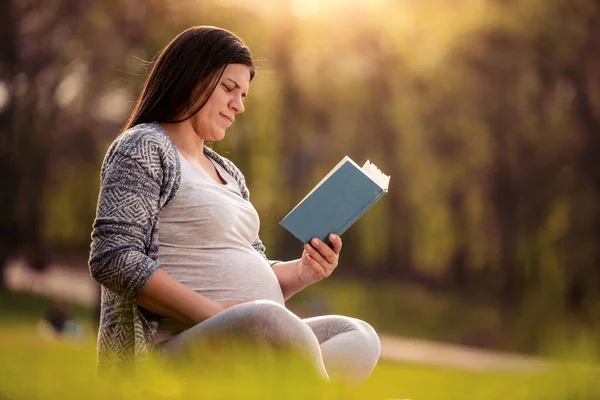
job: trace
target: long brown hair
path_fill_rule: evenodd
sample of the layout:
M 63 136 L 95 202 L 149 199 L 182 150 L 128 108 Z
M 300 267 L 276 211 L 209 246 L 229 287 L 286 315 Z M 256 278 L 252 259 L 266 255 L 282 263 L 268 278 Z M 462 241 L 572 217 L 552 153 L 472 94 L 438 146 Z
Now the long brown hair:
M 146 122 L 179 122 L 190 118 L 202 108 L 216 87 L 227 64 L 243 64 L 250 67 L 250 80 L 254 77 L 255 69 L 250 51 L 240 38 L 225 29 L 209 26 L 199 26 L 187 29 L 174 38 L 159 54 L 146 81 L 136 105 L 122 130 L 122 132 L 138 124 Z M 198 104 L 194 110 L 192 108 L 194 104 Z

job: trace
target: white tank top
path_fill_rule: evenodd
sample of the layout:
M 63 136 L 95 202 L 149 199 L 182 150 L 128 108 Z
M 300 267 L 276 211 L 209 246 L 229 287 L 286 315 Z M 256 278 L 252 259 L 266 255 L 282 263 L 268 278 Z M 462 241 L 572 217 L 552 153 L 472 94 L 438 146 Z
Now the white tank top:
M 258 236 L 260 221 L 256 211 L 250 202 L 243 199 L 236 181 L 217 163 L 211 160 L 220 175 L 228 184 L 219 184 L 195 168 L 179 153 L 181 168 L 181 180 L 180 187 L 174 199 L 159 215 L 159 265 L 167 273 L 193 290 L 214 301 L 237 300 L 254 300 L 265 299 L 284 304 L 283 294 L 273 270 L 264 257 L 251 246 Z M 156 342 L 161 342 L 190 327 L 171 319 L 164 318 L 160 321 Z

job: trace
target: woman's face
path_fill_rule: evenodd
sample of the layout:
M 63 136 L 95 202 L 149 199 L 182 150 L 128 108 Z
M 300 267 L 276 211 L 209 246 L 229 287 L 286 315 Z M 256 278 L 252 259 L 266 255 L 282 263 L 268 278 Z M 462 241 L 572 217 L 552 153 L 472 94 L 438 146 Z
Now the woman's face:
M 226 129 L 233 124 L 236 115 L 244 112 L 244 99 L 248 93 L 250 78 L 250 68 L 242 64 L 229 64 L 225 69 L 220 80 L 215 89 L 204 106 L 190 119 L 195 132 L 204 140 L 211 141 L 217 141 L 224 138 Z

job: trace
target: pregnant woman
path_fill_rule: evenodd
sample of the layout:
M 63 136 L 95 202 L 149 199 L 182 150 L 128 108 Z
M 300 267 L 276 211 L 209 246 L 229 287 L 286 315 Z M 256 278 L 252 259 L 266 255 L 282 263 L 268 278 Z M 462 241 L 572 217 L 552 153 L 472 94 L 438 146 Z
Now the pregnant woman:
M 223 29 L 212 27 L 193 27 L 179 34 L 161 53 L 154 65 L 138 101 L 123 130 L 107 151 L 101 170 L 101 181 L 89 263 L 91 274 L 102 286 L 101 316 L 98 340 L 98 362 L 101 369 L 137 360 L 152 352 L 168 356 L 184 353 L 203 341 L 218 338 L 240 338 L 276 348 L 290 348 L 302 354 L 324 378 L 342 379 L 355 383 L 363 382 L 374 369 L 380 354 L 379 338 L 371 326 L 357 319 L 340 316 L 325 316 L 301 319 L 285 308 L 285 300 L 304 288 L 329 276 L 337 265 L 342 242 L 338 236 L 330 235 L 331 248 L 317 239 L 305 245 L 300 259 L 287 262 L 269 261 L 259 237 L 259 216 L 251 203 L 243 175 L 232 162 L 214 152 L 204 143 L 223 139 L 227 129 L 244 110 L 244 101 L 255 71 L 250 51 L 237 36 Z

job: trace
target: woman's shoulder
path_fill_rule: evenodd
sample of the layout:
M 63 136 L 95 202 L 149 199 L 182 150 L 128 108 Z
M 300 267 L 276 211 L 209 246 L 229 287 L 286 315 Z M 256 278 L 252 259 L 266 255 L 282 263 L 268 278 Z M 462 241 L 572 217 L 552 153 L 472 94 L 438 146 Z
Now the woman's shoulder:
M 110 147 L 124 153 L 138 152 L 142 151 L 148 153 L 175 151 L 174 146 L 171 140 L 159 123 L 154 122 L 138 124 L 122 132 L 113 142 Z
M 105 163 L 110 161 L 116 158 L 125 157 L 133 159 L 142 164 L 149 165 L 162 165 L 174 163 L 178 162 L 176 148 L 172 141 L 158 122 L 151 122 L 136 125 L 124 131 L 111 143 L 106 154 Z
M 180 175 L 180 166 L 175 145 L 161 126 L 156 122 L 137 124 L 121 133 L 112 143 L 106 153 L 101 171 L 102 177 L 108 169 L 114 171 L 118 174 L 131 173 L 137 176 L 147 175 L 157 182 L 167 183 L 171 181 L 178 182 Z M 142 175 L 137 171 L 145 171 Z

